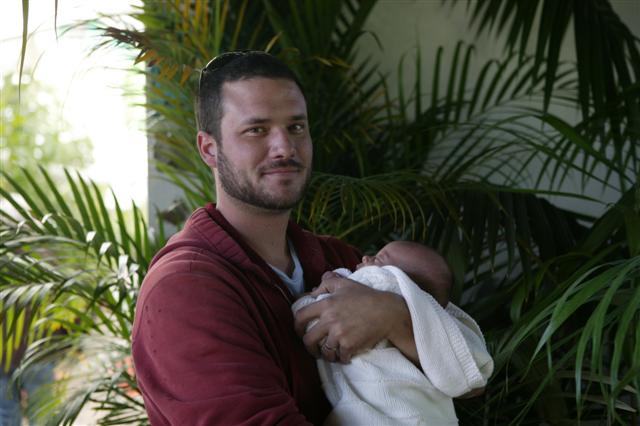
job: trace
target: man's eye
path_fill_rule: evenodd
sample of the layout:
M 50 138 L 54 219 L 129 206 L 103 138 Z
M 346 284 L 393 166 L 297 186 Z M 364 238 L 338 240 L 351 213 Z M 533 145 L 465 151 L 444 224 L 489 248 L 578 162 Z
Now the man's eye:
M 303 133 L 305 129 L 305 126 L 301 124 L 294 124 L 290 126 L 289 127 L 289 131 L 293 133 Z
M 262 134 L 266 133 L 266 129 L 263 127 L 253 127 L 255 128 L 250 128 L 245 131 L 245 133 L 257 135 L 258 134 Z

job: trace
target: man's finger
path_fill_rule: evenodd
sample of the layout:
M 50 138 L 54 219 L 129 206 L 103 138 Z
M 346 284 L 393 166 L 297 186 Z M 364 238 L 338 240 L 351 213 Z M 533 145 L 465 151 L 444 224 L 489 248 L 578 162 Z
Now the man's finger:
M 330 343 L 330 339 L 328 338 L 320 345 L 320 349 L 323 359 L 324 359 L 330 362 L 336 362 L 339 358 L 339 347 L 338 343 Z
M 333 271 L 328 271 L 324 272 L 321 278 L 321 280 L 324 280 L 332 278 L 337 278 L 341 277 L 340 275 Z
M 317 358 L 321 356 L 321 347 L 323 343 L 326 343 L 327 333 L 327 327 L 319 323 L 303 336 L 303 342 L 308 351 L 315 357 Z
M 322 294 L 329 294 L 330 292 L 328 288 L 324 285 L 321 283 L 320 285 L 312 289 L 312 291 L 308 294 L 313 297 L 317 297 Z
M 323 273 L 323 278 L 321 284 L 314 290 L 310 294 L 316 297 L 323 293 L 334 293 L 343 287 L 355 284 L 361 286 L 362 284 L 356 282 L 331 271 Z
M 331 271 L 326 271 L 322 277 L 322 281 L 320 285 L 314 288 L 310 294 L 311 296 L 316 297 L 322 294 L 328 293 L 332 293 L 336 289 L 336 285 L 335 280 L 341 278 L 341 276 Z
M 350 361 L 353 355 L 350 351 L 345 349 L 346 348 L 340 348 L 338 361 L 344 364 L 346 364 L 350 363 Z
M 323 311 L 325 302 L 321 300 L 313 303 L 301 309 L 295 314 L 294 319 L 294 325 L 296 333 L 301 337 L 306 333 L 306 328 L 308 323 L 313 320 L 319 318 Z

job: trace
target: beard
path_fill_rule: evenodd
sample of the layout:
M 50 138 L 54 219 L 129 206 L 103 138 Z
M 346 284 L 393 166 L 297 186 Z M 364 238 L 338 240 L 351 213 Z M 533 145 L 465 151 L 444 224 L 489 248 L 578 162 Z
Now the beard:
M 292 160 L 283 160 L 275 161 L 262 169 L 258 172 L 266 171 L 273 168 L 292 167 L 300 169 L 304 174 L 302 183 L 297 187 L 292 186 L 291 190 L 287 191 L 283 194 L 279 195 L 269 193 L 265 190 L 251 184 L 246 174 L 240 172 L 231 165 L 227 158 L 220 149 L 217 156 L 218 179 L 224 191 L 230 196 L 249 205 L 267 210 L 276 211 L 286 211 L 292 209 L 302 198 L 310 180 L 310 168 L 304 168 L 299 162 Z

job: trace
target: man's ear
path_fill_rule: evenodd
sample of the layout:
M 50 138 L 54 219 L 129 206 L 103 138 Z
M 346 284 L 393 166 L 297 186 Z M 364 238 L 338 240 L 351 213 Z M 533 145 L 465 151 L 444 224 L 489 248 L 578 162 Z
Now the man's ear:
M 199 153 L 202 159 L 205 163 L 211 167 L 217 167 L 217 144 L 213 136 L 203 131 L 198 131 L 197 136 L 197 142 Z

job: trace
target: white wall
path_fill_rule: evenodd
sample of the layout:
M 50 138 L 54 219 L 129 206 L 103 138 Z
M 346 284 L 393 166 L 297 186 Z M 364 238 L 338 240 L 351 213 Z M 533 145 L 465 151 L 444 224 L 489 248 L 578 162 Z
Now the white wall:
M 469 29 L 470 15 L 466 11 L 468 0 L 459 0 L 453 8 L 449 1 L 443 5 L 441 0 L 380 0 L 372 12 L 366 26 L 369 30 L 377 35 L 382 45 L 382 51 L 370 35 L 364 35 L 361 40 L 361 50 L 364 56 L 370 54 L 381 63 L 383 71 L 395 74 L 397 65 L 402 55 L 414 55 L 415 47 L 419 44 L 425 71 L 432 68 L 437 47 L 443 46 L 445 52 L 453 53 L 456 43 L 461 40 L 468 44 L 474 44 L 476 48 L 476 63 L 483 63 L 486 58 L 501 58 L 503 43 L 485 33 L 478 37 L 475 30 Z M 640 0 L 610 0 L 615 11 L 635 35 L 640 37 Z M 561 56 L 566 60 L 576 60 L 573 48 L 573 29 L 567 32 Z M 415 74 L 412 68 L 406 75 L 411 82 Z M 536 40 L 529 40 L 531 47 Z
M 147 188 L 148 192 L 148 209 L 149 225 L 153 230 L 158 230 L 157 212 L 165 210 L 183 198 L 183 194 L 182 190 L 163 179 L 155 167 L 154 150 L 156 142 L 149 134 L 148 136 L 148 184 Z M 164 222 L 166 236 L 173 234 L 177 229 L 169 224 Z M 194 132 L 194 147 L 196 137 Z

